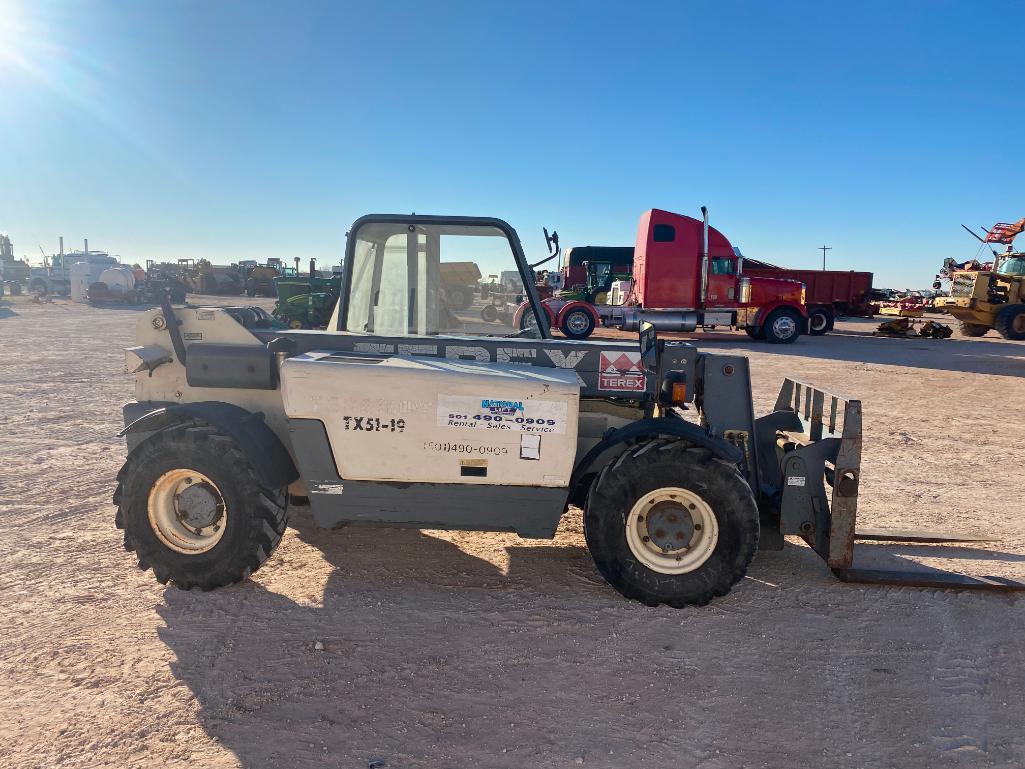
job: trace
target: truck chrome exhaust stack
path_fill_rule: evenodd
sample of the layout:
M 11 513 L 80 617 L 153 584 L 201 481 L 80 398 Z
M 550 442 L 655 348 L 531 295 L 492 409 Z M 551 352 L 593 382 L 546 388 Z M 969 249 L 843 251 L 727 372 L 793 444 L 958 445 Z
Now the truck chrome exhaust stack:
M 706 300 L 707 294 L 709 259 L 709 220 L 707 207 L 702 206 L 701 210 L 703 217 L 702 248 L 701 261 L 701 273 L 700 300 L 703 305 Z

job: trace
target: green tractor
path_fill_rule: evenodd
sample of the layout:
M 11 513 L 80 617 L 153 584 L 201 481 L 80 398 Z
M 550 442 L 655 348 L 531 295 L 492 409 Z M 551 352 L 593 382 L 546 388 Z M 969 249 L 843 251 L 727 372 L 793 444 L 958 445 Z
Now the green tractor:
M 578 285 L 570 287 L 558 292 L 556 296 L 561 299 L 585 301 L 594 304 L 606 304 L 613 283 L 617 280 L 629 280 L 632 276 L 628 273 L 614 273 L 611 261 L 587 261 L 582 264 L 586 270 L 587 280 L 586 285 Z
M 340 292 L 340 275 L 336 274 L 329 278 L 320 277 L 315 268 L 315 260 L 311 260 L 309 275 L 277 278 L 274 282 L 277 298 L 272 316 L 292 329 L 313 329 L 326 327 Z

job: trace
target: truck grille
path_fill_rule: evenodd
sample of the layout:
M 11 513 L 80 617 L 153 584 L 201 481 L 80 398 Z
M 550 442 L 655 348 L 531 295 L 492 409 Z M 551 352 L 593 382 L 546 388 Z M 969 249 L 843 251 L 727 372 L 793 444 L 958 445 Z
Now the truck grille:
M 959 297 L 968 298 L 972 296 L 974 292 L 975 281 L 977 277 L 977 273 L 955 273 L 952 279 L 952 283 L 950 293 L 950 297 Z

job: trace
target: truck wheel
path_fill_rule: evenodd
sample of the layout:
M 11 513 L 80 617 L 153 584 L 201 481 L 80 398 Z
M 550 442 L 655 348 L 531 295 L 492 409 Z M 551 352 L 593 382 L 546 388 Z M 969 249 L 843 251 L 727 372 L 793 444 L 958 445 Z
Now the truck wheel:
M 744 329 L 748 336 L 754 339 L 759 340 L 764 340 L 764 329 L 760 328 L 747 326 Z
M 565 313 L 560 322 L 560 328 L 563 334 L 569 338 L 574 339 L 587 339 L 595 329 L 595 324 L 594 317 L 585 308 L 574 308 Z
M 982 337 L 989 331 L 989 326 L 962 321 L 959 324 L 961 333 L 970 337 Z
M 808 324 L 809 334 L 815 336 L 824 335 L 832 329 L 834 324 L 834 318 L 833 313 L 826 308 L 820 307 L 809 309 L 808 320 Z
M 252 298 L 256 296 L 256 288 L 252 285 L 248 285 L 245 290 L 246 296 Z
M 1025 304 L 1012 304 L 1004 308 L 997 313 L 994 323 L 994 327 L 1003 338 L 1018 341 L 1025 340 Z
M 717 458 L 708 450 L 682 442 L 655 438 L 630 449 L 604 467 L 589 491 L 584 518 L 585 537 L 598 571 L 619 593 L 653 607 L 662 603 L 678 608 L 688 605 L 703 605 L 713 598 L 724 595 L 745 575 L 759 540 L 759 517 L 754 495 L 735 465 Z
M 271 489 L 262 484 L 244 453 L 231 438 L 206 425 L 188 425 L 162 430 L 136 447 L 119 473 L 114 501 L 118 506 L 115 524 L 124 531 L 124 549 L 136 552 L 140 569 L 152 569 L 157 580 L 164 585 L 171 580 L 181 589 L 199 588 L 209 590 L 244 580 L 257 570 L 276 548 L 287 525 L 287 488 Z
M 37 280 L 31 282 L 30 287 L 30 292 L 40 298 L 44 298 L 48 293 L 48 288 L 45 282 L 37 279 Z
M 496 307 L 492 304 L 489 304 L 481 309 L 481 316 L 484 321 L 489 322 L 496 322 L 499 318 L 499 313 Z
M 801 318 L 796 312 L 784 307 L 771 312 L 762 328 L 764 339 L 770 343 L 777 344 L 787 344 L 795 342 L 801 333 Z

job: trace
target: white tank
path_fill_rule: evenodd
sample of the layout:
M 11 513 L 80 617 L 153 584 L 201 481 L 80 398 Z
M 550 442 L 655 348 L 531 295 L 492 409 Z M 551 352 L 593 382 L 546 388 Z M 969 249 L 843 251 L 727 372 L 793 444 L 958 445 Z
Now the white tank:
M 106 284 L 111 293 L 116 296 L 121 296 L 135 288 L 135 277 L 133 271 L 127 267 L 119 265 L 115 267 L 110 267 L 104 270 L 98 277 L 98 281 Z

